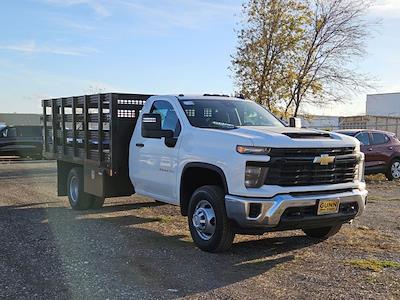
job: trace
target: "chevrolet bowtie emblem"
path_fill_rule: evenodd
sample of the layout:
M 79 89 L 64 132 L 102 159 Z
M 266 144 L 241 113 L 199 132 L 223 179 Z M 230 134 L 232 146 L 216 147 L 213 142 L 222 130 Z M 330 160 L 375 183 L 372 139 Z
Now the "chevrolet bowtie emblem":
M 313 161 L 313 163 L 318 164 L 322 165 L 320 166 L 325 166 L 330 164 L 334 162 L 335 161 L 335 157 L 334 156 L 330 156 L 326 154 L 324 154 L 319 157 L 315 157 Z

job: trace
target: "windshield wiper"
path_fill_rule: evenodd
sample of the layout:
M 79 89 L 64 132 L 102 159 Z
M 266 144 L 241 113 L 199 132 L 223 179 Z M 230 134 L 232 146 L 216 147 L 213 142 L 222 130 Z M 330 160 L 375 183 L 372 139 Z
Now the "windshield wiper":
M 210 124 L 215 125 L 210 128 L 226 129 L 234 129 L 238 128 L 238 127 L 232 124 L 228 123 L 214 121 Z

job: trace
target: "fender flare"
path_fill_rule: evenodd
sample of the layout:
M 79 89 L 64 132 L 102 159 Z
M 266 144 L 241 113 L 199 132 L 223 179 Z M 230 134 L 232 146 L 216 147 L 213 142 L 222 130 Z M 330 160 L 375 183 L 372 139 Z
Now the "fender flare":
M 183 178 L 185 173 L 187 169 L 194 168 L 200 168 L 210 170 L 218 174 L 222 180 L 223 187 L 225 194 L 229 194 L 229 191 L 227 182 L 225 174 L 223 170 L 219 167 L 215 165 L 207 163 L 201 162 L 191 162 L 186 164 L 182 170 L 181 174 L 179 192 L 179 201 L 182 213 L 184 210 L 184 199 L 182 198 L 184 185 L 183 182 Z

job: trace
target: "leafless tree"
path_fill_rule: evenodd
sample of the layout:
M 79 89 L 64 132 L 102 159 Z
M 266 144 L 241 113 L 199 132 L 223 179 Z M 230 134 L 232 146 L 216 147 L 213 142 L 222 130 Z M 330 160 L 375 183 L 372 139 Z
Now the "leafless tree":
M 365 55 L 366 43 L 372 23 L 368 22 L 365 17 L 371 2 L 363 0 L 314 0 L 309 4 L 312 11 L 312 21 L 308 26 L 304 39 L 299 43 L 298 54 L 294 56 L 296 68 L 292 78 L 287 81 L 290 85 L 290 97 L 286 104 L 285 112 L 292 108 L 296 117 L 302 101 L 320 105 L 333 102 L 342 101 L 349 98 L 349 94 L 371 86 L 367 76 L 358 72 L 352 68 L 353 62 Z

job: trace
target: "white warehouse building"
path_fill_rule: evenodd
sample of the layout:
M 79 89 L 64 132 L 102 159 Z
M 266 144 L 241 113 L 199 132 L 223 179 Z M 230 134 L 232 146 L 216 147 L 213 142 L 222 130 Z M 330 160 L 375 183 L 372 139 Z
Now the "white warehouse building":
M 374 94 L 367 95 L 366 112 L 366 116 L 371 116 L 400 117 L 400 92 L 398 93 Z

